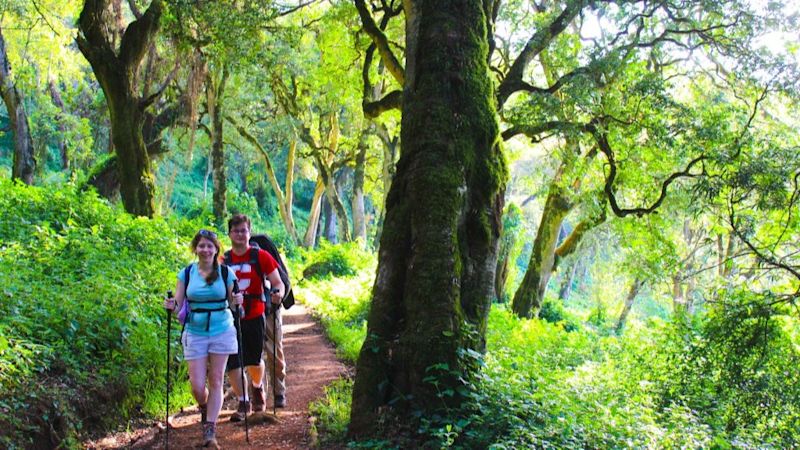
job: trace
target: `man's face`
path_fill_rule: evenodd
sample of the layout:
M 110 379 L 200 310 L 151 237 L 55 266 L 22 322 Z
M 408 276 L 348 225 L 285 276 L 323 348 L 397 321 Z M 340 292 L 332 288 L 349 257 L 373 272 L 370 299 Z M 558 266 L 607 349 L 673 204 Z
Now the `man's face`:
M 247 246 L 249 242 L 250 236 L 250 229 L 246 223 L 242 223 L 232 227 L 229 232 L 229 236 L 233 245 L 238 246 Z

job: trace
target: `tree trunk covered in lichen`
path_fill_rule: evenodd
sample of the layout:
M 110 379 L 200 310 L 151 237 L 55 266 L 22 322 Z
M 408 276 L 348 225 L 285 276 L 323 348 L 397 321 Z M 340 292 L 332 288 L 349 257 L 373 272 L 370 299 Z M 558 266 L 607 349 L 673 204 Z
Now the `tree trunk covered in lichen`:
M 487 66 L 487 13 L 481 0 L 461 0 L 455 1 L 414 0 L 406 2 L 406 73 L 403 100 L 401 155 L 386 206 L 386 217 L 380 243 L 378 268 L 368 320 L 368 332 L 358 360 L 351 413 L 350 434 L 359 435 L 376 431 L 380 412 L 390 406 L 399 415 L 414 409 L 430 414 L 445 405 L 455 406 L 461 402 L 459 376 L 468 379 L 477 366 L 463 355 L 463 349 L 483 350 L 489 305 L 494 295 L 494 276 L 507 170 L 500 148 L 493 90 Z M 428 377 L 435 377 L 439 391 L 453 389 L 453 396 L 440 398 Z
M 141 97 L 137 91 L 137 76 L 139 65 L 157 32 L 162 11 L 162 1 L 153 0 L 143 16 L 129 24 L 118 48 L 109 33 L 108 0 L 85 0 L 78 22 L 80 32 L 76 39 L 80 50 L 92 66 L 93 71 L 104 92 L 110 115 L 112 139 L 117 159 L 121 197 L 126 210 L 132 214 L 151 217 L 155 213 L 154 194 L 154 181 L 151 172 L 150 161 L 142 132 L 145 117 L 144 110 L 150 103 Z
M 11 68 L 8 57 L 5 40 L 0 27 L 0 95 L 6 107 L 14 140 L 12 179 L 18 179 L 29 185 L 33 183 L 33 177 L 36 166 L 36 161 L 34 155 L 34 148 L 23 98 L 11 76 Z
M 224 130 L 222 104 L 226 84 L 229 74 L 228 68 L 223 68 L 219 80 L 215 80 L 213 75 L 209 73 L 206 80 L 207 110 L 212 122 L 211 133 L 211 152 L 210 156 L 212 171 L 213 191 L 212 208 L 217 225 L 221 226 L 225 223 L 227 212 L 226 196 L 227 189 L 225 171 L 225 163 L 223 134 Z
M 528 267 L 522 281 L 513 298 L 512 309 L 518 316 L 528 318 L 536 316 L 540 310 L 547 285 L 553 270 L 555 259 L 555 251 L 562 222 L 572 207 L 562 188 L 558 186 L 558 178 L 551 184 L 533 247 Z

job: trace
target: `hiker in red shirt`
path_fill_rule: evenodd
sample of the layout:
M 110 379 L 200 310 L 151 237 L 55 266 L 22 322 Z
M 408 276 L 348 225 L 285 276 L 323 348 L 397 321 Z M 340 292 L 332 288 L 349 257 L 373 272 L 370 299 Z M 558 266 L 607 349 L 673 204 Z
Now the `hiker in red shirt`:
M 262 358 L 266 327 L 266 318 L 265 313 L 278 308 L 283 297 L 285 288 L 279 275 L 277 262 L 267 251 L 250 246 L 251 226 L 250 220 L 246 215 L 236 214 L 228 222 L 228 230 L 232 245 L 232 250 L 225 252 L 225 262 L 236 274 L 241 291 L 244 295 L 244 314 L 241 320 L 242 360 L 248 376 L 251 381 L 249 398 L 243 387 L 238 358 L 228 358 L 227 371 L 229 381 L 239 400 L 237 411 L 229 419 L 234 422 L 243 420 L 250 411 L 251 403 L 253 411 L 264 411 L 266 400 L 263 384 L 265 365 Z M 269 294 L 270 287 L 279 291 Z M 264 277 L 268 283 L 266 287 L 263 281 Z

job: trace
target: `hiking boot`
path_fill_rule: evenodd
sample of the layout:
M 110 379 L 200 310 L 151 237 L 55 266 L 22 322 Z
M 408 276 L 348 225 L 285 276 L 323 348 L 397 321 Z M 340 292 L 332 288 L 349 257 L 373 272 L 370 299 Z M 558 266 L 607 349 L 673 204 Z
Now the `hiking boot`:
M 285 395 L 275 395 L 274 398 L 274 406 L 277 408 L 282 408 L 286 407 L 286 403 L 287 404 Z
M 201 418 L 201 423 L 205 423 L 207 418 L 207 406 L 208 405 L 204 404 L 202 405 L 198 405 L 198 408 L 200 412 Z
M 232 414 L 230 418 L 230 422 L 239 422 L 245 420 L 245 418 L 250 412 L 250 405 L 249 401 L 245 400 L 244 401 L 240 400 L 237 411 Z
M 212 422 L 203 422 L 203 443 L 202 447 L 213 448 L 219 448 L 218 443 L 216 439 L 216 423 Z
M 250 396 L 252 403 L 252 410 L 255 412 L 261 412 L 265 411 L 266 407 L 266 396 L 264 392 L 263 385 L 259 387 L 252 386 L 252 383 L 250 386 Z

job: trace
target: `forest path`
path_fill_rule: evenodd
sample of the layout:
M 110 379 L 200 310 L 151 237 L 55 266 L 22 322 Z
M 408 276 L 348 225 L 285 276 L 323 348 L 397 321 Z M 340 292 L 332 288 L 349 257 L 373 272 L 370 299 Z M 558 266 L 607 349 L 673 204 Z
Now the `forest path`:
M 228 419 L 236 407 L 236 401 L 231 398 L 224 403 L 217 427 L 217 435 L 220 447 L 224 449 L 255 448 L 268 448 L 276 450 L 304 449 L 310 447 L 308 406 L 310 402 L 321 397 L 325 386 L 346 373 L 347 369 L 336 357 L 333 347 L 324 339 L 321 328 L 310 316 L 302 305 L 298 304 L 283 312 L 284 328 L 284 349 L 287 361 L 287 407 L 277 409 L 278 424 L 274 422 L 272 414 L 272 398 L 267 399 L 267 414 L 251 416 L 249 429 L 250 445 L 246 442 L 243 422 L 231 423 Z M 165 431 L 157 427 L 148 427 L 115 434 L 86 444 L 87 449 L 116 449 L 120 448 L 165 449 Z M 202 437 L 199 412 L 196 407 L 192 406 L 173 416 L 173 427 L 170 431 L 170 448 L 179 449 L 198 448 L 202 442 Z M 260 424 L 251 423 L 262 419 Z

